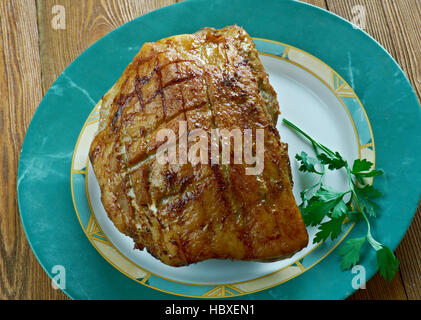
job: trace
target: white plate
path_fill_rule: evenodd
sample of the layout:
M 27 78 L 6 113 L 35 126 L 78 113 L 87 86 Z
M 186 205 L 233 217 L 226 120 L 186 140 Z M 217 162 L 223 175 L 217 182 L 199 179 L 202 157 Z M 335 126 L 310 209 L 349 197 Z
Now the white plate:
M 301 127 L 317 140 L 342 154 L 349 161 L 359 157 L 357 137 L 351 119 L 336 95 L 318 78 L 304 69 L 287 61 L 261 54 L 261 59 L 270 77 L 271 83 L 278 95 L 278 100 L 280 105 L 281 115 Z M 316 232 L 315 228 L 309 228 L 310 241 L 308 246 L 290 258 L 281 261 L 268 263 L 221 260 L 209 260 L 184 267 L 176 268 L 165 265 L 145 251 L 133 250 L 134 244 L 132 239 L 120 233 L 107 216 L 100 199 L 100 190 L 91 166 L 89 164 L 88 173 L 88 192 L 93 212 L 100 227 L 105 235 L 112 243 L 118 251 L 136 265 L 153 273 L 158 276 L 179 282 L 195 284 L 221 284 L 247 281 L 268 275 L 297 262 L 315 248 L 311 241 Z M 315 183 L 312 176 L 298 173 L 297 163 L 294 159 L 295 154 L 305 151 L 309 154 L 313 154 L 311 146 L 299 136 L 282 124 L 280 117 L 277 127 L 283 141 L 288 143 L 294 181 L 293 192 L 298 204 L 300 202 L 299 191 Z M 326 182 L 336 188 L 346 190 L 346 179 L 340 174 L 328 174 L 326 176 Z

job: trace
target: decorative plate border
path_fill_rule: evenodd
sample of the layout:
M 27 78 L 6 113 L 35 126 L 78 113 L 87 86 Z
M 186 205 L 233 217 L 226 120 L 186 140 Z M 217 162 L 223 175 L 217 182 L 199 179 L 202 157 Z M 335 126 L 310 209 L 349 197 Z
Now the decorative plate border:
M 184 283 L 162 277 L 135 264 L 121 253 L 104 234 L 96 220 L 91 207 L 87 183 L 87 172 L 89 164 L 88 153 L 89 147 L 98 127 L 100 101 L 90 114 L 83 127 L 78 138 L 73 155 L 71 167 L 71 188 L 72 198 L 76 214 L 83 230 L 92 244 L 103 257 L 118 270 L 135 281 L 150 288 L 171 294 L 196 298 L 228 298 L 258 292 L 276 286 L 292 279 L 308 270 L 328 256 L 346 237 L 353 228 L 353 223 L 344 233 L 342 237 L 333 241 L 328 240 L 318 245 L 298 261 L 269 274 L 250 280 L 227 284 L 207 285 Z M 349 84 L 331 68 L 319 59 L 298 48 L 276 41 L 258 38 L 253 39 L 260 54 L 271 56 L 293 64 L 309 72 L 323 83 L 332 91 L 343 106 L 349 117 L 354 128 L 358 147 L 359 158 L 368 160 L 375 163 L 375 144 L 371 126 L 366 112 L 361 102 Z

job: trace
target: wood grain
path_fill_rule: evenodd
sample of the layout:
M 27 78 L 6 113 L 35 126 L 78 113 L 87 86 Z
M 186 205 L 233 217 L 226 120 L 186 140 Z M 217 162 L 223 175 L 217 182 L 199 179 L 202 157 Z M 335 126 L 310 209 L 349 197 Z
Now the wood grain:
M 392 1 L 383 1 L 382 3 L 385 14 L 388 18 L 388 25 L 393 46 L 396 52 L 394 56 L 407 75 L 415 90 L 420 101 L 421 99 L 421 2 L 417 0 L 394 0 Z M 416 214 L 409 229 L 400 245 L 396 251 L 398 257 L 401 263 L 401 274 L 407 295 L 409 299 L 421 299 L 421 201 Z
M 94 42 L 120 25 L 150 11 L 178 1 L 172 0 L 86 0 L 75 2 L 71 0 L 17 0 L 12 1 L 0 0 L 0 93 L 3 98 L 0 103 L 0 146 L 2 147 L 0 161 L 0 206 L 3 210 L 0 216 L 0 299 L 68 299 L 61 291 L 52 289 L 49 279 L 36 260 L 26 240 L 19 218 L 16 196 L 16 180 L 18 157 L 25 132 L 32 116 L 43 95 L 62 71 L 82 52 Z M 365 30 L 384 46 L 404 69 L 420 98 L 421 92 L 421 0 L 305 0 L 303 1 L 331 11 L 349 20 L 353 18 L 352 8 L 356 5 L 363 5 L 367 12 L 367 22 Z M 389 284 L 377 274 L 368 283 L 366 289 L 357 291 L 350 299 L 421 299 L 421 211 L 419 206 L 416 217 L 396 252 L 401 263 L 399 275 Z M 66 30 L 55 30 L 51 23 L 53 16 L 52 9 L 55 4 L 64 6 L 66 14 Z
M 367 18 L 366 31 L 371 35 L 396 59 L 407 75 L 420 99 L 421 93 L 421 43 L 421 6 L 419 0 L 348 0 L 342 1 L 326 0 L 328 10 L 340 15 L 349 20 L 353 18 L 352 7 L 356 5 L 363 5 L 366 10 Z M 377 276 L 369 282 L 365 291 L 360 290 L 351 298 L 360 299 L 374 298 L 411 299 L 421 299 L 421 252 L 420 248 L 421 230 L 420 205 L 412 224 L 396 252 L 397 256 L 401 263 L 399 276 L 401 280 L 401 286 L 396 283 L 389 286 L 386 281 Z
M 61 291 L 52 289 L 50 280 L 37 261 L 30 249 L 21 226 L 17 207 L 16 184 L 18 157 L 25 133 L 33 114 L 43 95 L 60 73 L 83 51 L 94 42 L 115 28 L 140 15 L 175 2 L 171 0 L 157 1 L 128 1 L 104 0 L 80 1 L 77 6 L 73 1 L 5 1 L 0 1 L 1 22 L 0 92 L 5 99 L 1 100 L 0 122 L 2 154 L 0 161 L 1 172 L 0 181 L 0 205 L 4 212 L 0 217 L 0 299 L 68 299 Z M 63 5 L 66 9 L 66 30 L 54 30 L 50 22 L 53 17 L 52 10 L 53 5 Z
M 421 300 L 421 241 L 420 243 L 421 235 L 421 205 L 419 205 L 416 215 L 411 225 L 401 243 L 395 252 L 400 261 L 401 276 L 404 284 L 405 289 L 408 299 L 413 300 Z
M 91 0 L 79 1 L 77 5 L 71 0 L 37 0 L 38 16 L 38 26 L 40 33 L 40 45 L 43 89 L 45 93 L 53 82 L 70 63 L 87 48 L 96 41 L 114 29 L 127 22 L 145 13 L 176 2 L 175 0 Z M 52 27 L 51 22 L 54 15 L 51 8 L 56 5 L 60 5 L 64 6 L 66 14 L 66 30 L 57 30 Z
M 301 1 L 315 6 L 316 6 L 320 7 L 324 9 L 327 9 L 327 5 L 325 0 L 303 0 Z
M 0 1 L 0 48 L 0 96 L 0 143 L 1 149 L 0 166 L 1 170 L 0 181 L 0 206 L 1 210 L 0 223 L 0 299 L 29 299 L 42 297 L 49 299 L 64 296 L 61 292 L 52 290 L 49 279 L 35 258 L 26 240 L 20 221 L 17 205 L 16 178 L 19 154 L 26 130 L 37 106 L 42 98 L 40 61 L 39 56 L 37 23 L 35 2 L 20 1 Z

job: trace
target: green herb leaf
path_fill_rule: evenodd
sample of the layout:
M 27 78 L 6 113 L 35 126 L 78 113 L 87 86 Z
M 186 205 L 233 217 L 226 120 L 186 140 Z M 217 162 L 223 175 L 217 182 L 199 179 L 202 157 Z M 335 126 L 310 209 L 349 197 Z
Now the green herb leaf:
M 371 170 L 373 171 L 365 172 L 360 172 L 356 175 L 359 177 L 373 177 L 382 175 L 385 173 L 381 170 Z
M 341 265 L 342 270 L 346 270 L 357 264 L 360 259 L 360 252 L 362 247 L 366 240 L 366 236 L 361 238 L 353 238 L 346 241 L 339 249 L 338 253 L 342 256 Z
M 344 213 L 346 213 L 347 209 L 345 204 L 342 199 L 345 193 L 337 192 L 332 189 L 328 187 L 322 186 L 308 202 L 307 206 L 302 208 L 303 218 L 304 221 L 307 226 L 315 226 L 321 223 L 321 222 L 325 216 L 332 217 L 332 216 L 339 217 Z
M 334 207 L 330 215 L 333 218 L 339 218 L 343 216 L 345 218 L 349 210 L 349 209 L 343 200 L 340 200 L 338 204 Z
M 362 216 L 360 211 L 353 210 L 349 210 L 351 211 L 348 211 L 348 218 L 353 222 L 358 222 L 362 220 Z
M 320 163 L 318 159 L 313 157 L 309 157 L 307 153 L 302 151 L 300 155 L 297 154 L 295 157 L 299 162 L 300 160 L 301 166 L 299 167 L 299 171 L 306 172 L 310 172 L 318 174 L 323 174 L 315 169 L 315 165 L 320 164 Z
M 368 188 L 366 187 L 362 189 L 358 188 L 355 188 L 355 191 L 358 197 L 358 202 L 360 206 L 361 211 L 362 210 L 370 216 L 375 217 L 377 216 L 376 212 L 379 208 L 377 204 L 371 200 L 369 199 L 373 197 L 374 196 L 375 198 L 378 194 L 378 190 L 374 188 L 370 187 Z
M 304 222 L 306 226 L 315 226 L 319 225 L 324 218 L 337 204 L 337 200 L 323 201 L 318 201 L 318 197 L 312 197 L 309 201 L 306 207 L 302 208 L 303 218 Z
M 305 151 L 295 157 L 301 163 L 300 171 L 314 173 L 320 176 L 319 182 L 311 187 L 304 190 L 300 193 L 302 201 L 299 207 L 302 213 L 304 221 L 307 226 L 320 226 L 313 241 L 315 243 L 329 239 L 336 239 L 342 231 L 342 225 L 346 218 L 354 222 L 364 220 L 367 224 L 367 233 L 365 237 L 347 240 L 339 249 L 339 253 L 342 257 L 341 268 L 346 270 L 358 263 L 362 246 L 367 241 L 376 252 L 377 258 L 377 266 L 382 276 L 389 281 L 394 277 L 398 269 L 399 262 L 391 251 L 372 237 L 369 217 L 375 217 L 378 206 L 373 200 L 383 195 L 380 191 L 365 183 L 364 179 L 384 174 L 382 170 L 373 169 L 373 163 L 365 159 L 355 159 L 351 170 L 348 164 L 339 153 L 331 150 L 322 144 L 316 141 L 306 133 L 288 120 L 282 119 L 284 123 L 305 137 L 311 142 L 317 158 L 309 157 Z M 323 184 L 323 178 L 325 174 L 325 165 L 331 170 L 345 169 L 347 173 L 349 189 L 345 192 L 339 192 Z M 343 199 L 349 193 L 353 194 L 346 204 Z M 316 171 L 316 164 L 322 168 L 321 172 Z
M 358 174 L 359 172 L 366 171 L 370 170 L 373 165 L 373 163 L 368 161 L 365 159 L 359 160 L 361 159 L 357 159 L 356 161 L 355 159 L 352 169 L 352 173 L 354 174 Z
M 376 250 L 377 262 L 377 268 L 380 272 L 380 273 L 386 280 L 390 282 L 392 280 L 396 273 L 399 269 L 399 262 L 393 252 L 387 247 L 382 245 L 380 250 Z
M 348 164 L 347 163 L 341 156 L 337 151 L 334 158 L 324 153 L 320 153 L 317 157 L 320 161 L 322 164 L 327 165 L 330 170 L 337 170 L 346 166 Z
M 373 164 L 373 163 L 365 159 L 359 160 L 361 159 L 358 159 L 354 161 L 353 167 L 351 171 L 356 177 L 359 181 L 359 182 L 363 182 L 361 181 L 362 179 L 360 178 L 367 177 L 373 177 L 378 176 L 383 174 L 383 170 L 374 170 L 368 171 L 372 168 Z
M 329 201 L 335 199 L 341 198 L 343 197 L 345 193 L 341 192 L 339 192 L 328 186 L 324 185 L 322 185 L 319 190 L 315 193 L 315 196 L 319 198 L 319 200 L 325 201 Z
M 381 197 L 383 195 L 379 190 L 375 188 L 371 185 L 367 185 L 361 188 L 358 188 L 358 192 L 366 198 L 371 198 L 369 199 L 377 198 Z
M 335 239 L 341 234 L 342 230 L 342 226 L 344 219 L 346 217 L 345 215 L 338 218 L 333 218 L 328 221 L 321 224 L 319 228 L 319 232 L 316 234 L 314 240 L 313 238 L 313 243 L 317 243 L 323 241 L 325 241 L 330 236 L 331 240 Z

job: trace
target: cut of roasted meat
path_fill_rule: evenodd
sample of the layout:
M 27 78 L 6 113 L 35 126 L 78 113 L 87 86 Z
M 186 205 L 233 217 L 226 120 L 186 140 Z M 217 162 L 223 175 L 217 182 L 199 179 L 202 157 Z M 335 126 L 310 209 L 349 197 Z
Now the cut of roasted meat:
M 109 217 L 120 231 L 133 239 L 137 249 L 146 248 L 149 253 L 170 266 L 182 266 L 212 258 L 226 259 L 270 261 L 290 256 L 307 245 L 308 235 L 292 193 L 292 178 L 286 143 L 282 143 L 275 127 L 279 111 L 276 95 L 261 64 L 253 41 L 243 29 L 236 25 L 218 30 L 206 27 L 194 34 L 175 36 L 144 45 L 118 81 L 100 101 L 100 118 L 99 131 L 91 144 L 90 159 L 101 190 L 102 202 Z M 179 121 L 187 122 L 187 131 L 202 129 L 208 132 L 214 129 L 264 129 L 264 169 L 259 175 L 246 175 L 247 164 L 161 164 L 157 159 L 157 151 L 161 144 L 156 138 L 157 132 L 163 128 L 173 129 L 178 136 Z

